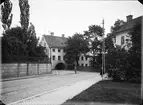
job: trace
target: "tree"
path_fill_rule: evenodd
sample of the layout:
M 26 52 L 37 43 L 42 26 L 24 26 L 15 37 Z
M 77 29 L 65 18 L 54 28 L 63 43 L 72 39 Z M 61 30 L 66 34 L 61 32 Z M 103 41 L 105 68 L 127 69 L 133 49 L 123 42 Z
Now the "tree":
M 39 40 L 40 39 L 36 37 L 35 27 L 31 22 L 30 25 L 28 29 L 28 42 L 27 40 L 28 49 L 27 47 L 28 52 L 28 56 L 32 56 L 35 57 L 33 56 L 38 57 L 46 57 L 46 55 L 44 51 L 45 49 L 45 47 L 43 47 L 40 45 L 38 45 Z
M 21 14 L 20 15 L 20 19 L 21 27 L 25 29 L 26 31 L 28 29 L 29 23 L 29 9 L 30 7 L 28 3 L 28 0 L 19 0 L 19 5 Z
M 129 50 L 125 50 L 124 46 L 123 48 L 122 48 L 116 45 L 114 48 L 114 45 L 112 43 L 108 43 L 113 40 L 107 41 L 106 46 L 110 46 L 108 47 L 107 47 L 106 64 L 106 69 L 107 71 L 113 79 L 118 80 L 125 80 L 133 82 L 141 82 L 141 24 L 137 24 L 139 25 L 135 25 L 133 29 L 129 32 L 129 37 L 127 41 L 128 43 L 131 42 L 131 48 Z M 111 37 L 112 39 L 112 37 L 110 34 L 106 39 Z M 111 71 L 113 72 L 110 72 Z
M 10 61 L 17 58 L 13 57 L 16 56 L 20 56 L 22 53 L 23 55 L 24 49 L 23 50 L 24 46 L 21 42 L 22 39 L 23 41 L 23 37 L 22 35 L 24 31 L 19 27 L 15 27 L 17 28 L 12 28 L 8 30 L 5 31 L 5 33 L 3 33 L 2 42 L 2 61 L 5 62 Z
M 5 0 L 4 4 L 1 6 L 1 10 L 2 18 L 1 19 L 2 25 L 4 29 L 5 30 L 9 29 L 11 25 L 12 21 L 13 14 L 11 13 L 12 9 L 12 2 L 9 0 Z
M 104 32 L 103 28 L 97 25 L 92 25 L 88 27 L 88 31 L 84 31 L 84 39 L 87 40 L 89 48 L 90 48 L 90 52 L 93 54 L 93 58 L 91 62 L 91 64 L 94 68 L 96 66 L 94 65 L 99 65 L 101 62 L 100 63 L 101 59 L 101 55 L 102 47 L 101 49 L 102 45 L 102 41 L 98 40 L 103 36 L 103 30 Z
M 118 20 L 120 19 L 116 20 L 113 26 L 111 26 L 110 33 L 108 33 L 106 38 L 104 39 L 105 41 L 105 50 L 106 54 L 105 58 L 106 66 L 106 71 L 109 75 L 111 77 L 116 80 L 120 80 L 124 78 L 125 80 L 125 72 L 123 68 L 124 68 L 127 63 L 126 61 L 128 53 L 127 52 L 125 49 L 123 49 L 119 46 L 114 45 L 113 39 L 114 35 L 116 32 L 117 31 L 123 26 L 125 22 L 122 20 Z
M 85 41 L 82 34 L 76 33 L 75 32 L 74 36 L 68 38 L 67 45 L 65 49 L 66 53 L 66 56 L 64 57 L 69 58 L 65 61 L 67 62 L 71 59 L 75 59 L 72 61 L 76 61 L 77 67 L 78 65 L 78 63 L 79 57 L 81 53 L 85 53 L 89 51 L 87 44 L 87 41 Z
M 84 36 L 85 40 L 87 40 L 89 44 L 88 44 L 90 48 L 92 53 L 94 54 L 92 55 L 97 55 L 97 52 L 100 52 L 101 46 L 101 41 L 99 41 L 99 37 L 100 39 L 103 35 L 103 28 L 99 27 L 101 26 L 96 25 L 92 25 L 87 28 L 89 28 L 88 31 L 84 31 Z
M 130 79 L 134 79 L 136 81 L 141 81 L 141 24 L 137 24 L 139 25 L 135 25 L 134 27 L 129 33 L 131 39 L 132 45 L 128 52 L 129 52 L 128 59 L 128 60 L 131 70 L 128 70 L 128 75 L 130 72 Z
M 114 33 L 120 29 L 124 24 L 125 22 L 123 20 L 117 19 L 114 24 L 115 25 L 111 26 L 110 33 L 108 33 L 106 38 L 105 39 L 105 50 L 107 54 L 105 55 L 107 56 L 106 59 L 106 65 L 111 67 L 113 68 L 111 69 L 116 68 L 117 65 L 114 64 L 116 64 L 116 60 L 118 58 L 121 58 L 119 56 L 117 57 L 117 55 L 122 55 L 118 53 L 123 52 L 121 53 L 127 52 L 123 50 L 125 49 L 122 49 L 118 46 L 114 45 L 113 39 L 114 35 Z M 116 59 L 115 59 L 114 57 L 116 57 Z
M 31 27 L 29 27 L 28 31 L 25 31 L 23 28 L 19 27 L 12 28 L 8 30 L 5 31 L 5 33 L 3 33 L 2 42 L 2 61 L 5 62 L 21 61 L 26 60 L 26 57 L 43 57 L 42 59 L 40 58 L 38 59 L 43 60 L 45 56 L 46 57 L 47 57 L 44 51 L 45 49 L 45 48 L 39 45 L 38 44 L 38 40 L 35 33 L 34 27 L 32 24 Z M 32 58 L 30 60 L 32 61 L 36 58 Z M 37 59 L 36 59 L 37 61 L 39 60 Z
M 106 54 L 106 71 L 107 69 L 106 73 L 107 72 L 110 78 L 111 76 L 113 79 L 114 80 L 118 81 L 122 80 L 126 80 L 126 74 L 128 73 L 126 73 L 128 66 L 128 60 L 127 62 L 128 53 L 127 51 L 119 46 L 117 46 L 113 48 L 107 51 L 109 52 Z
M 109 53 L 107 52 L 109 51 L 115 47 L 114 44 L 113 40 L 111 35 L 107 36 L 104 40 L 105 40 L 105 52 Z
M 28 56 L 36 56 L 37 55 L 35 50 L 38 44 L 38 40 L 40 39 L 37 39 L 35 29 L 35 27 L 31 22 L 30 25 L 27 31 L 28 31 L 28 42 L 27 43 L 28 47 L 27 45 Z
M 110 28 L 111 33 L 114 33 L 115 32 L 125 24 L 125 22 L 123 20 L 117 19 L 114 24 L 115 25 L 111 26 L 111 30 Z

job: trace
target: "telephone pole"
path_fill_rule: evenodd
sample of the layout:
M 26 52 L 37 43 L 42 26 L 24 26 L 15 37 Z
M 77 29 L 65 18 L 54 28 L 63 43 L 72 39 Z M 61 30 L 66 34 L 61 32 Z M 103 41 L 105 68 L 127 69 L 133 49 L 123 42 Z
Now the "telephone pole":
M 141 53 L 142 51 L 141 61 L 142 59 L 141 64 L 142 62 L 141 69 L 141 105 L 143 104 L 143 42 L 140 44 L 142 44 L 142 48 Z M 141 34 L 142 36 L 143 34 L 143 29 Z M 142 25 L 143 23 L 143 17 L 142 19 Z M 142 39 L 143 41 L 143 37 L 141 37 Z
M 103 19 L 102 23 L 103 27 L 102 25 L 103 30 L 103 34 L 102 39 L 103 40 L 102 47 L 102 78 L 103 80 L 103 75 L 105 72 L 105 45 L 104 32 L 105 31 L 104 26 L 104 19 Z

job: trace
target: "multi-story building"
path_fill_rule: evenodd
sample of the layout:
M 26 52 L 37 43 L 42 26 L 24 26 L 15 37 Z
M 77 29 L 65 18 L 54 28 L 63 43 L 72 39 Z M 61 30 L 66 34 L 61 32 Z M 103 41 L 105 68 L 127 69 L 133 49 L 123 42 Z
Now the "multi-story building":
M 82 66 L 89 67 L 90 65 L 90 60 L 92 59 L 91 56 L 85 56 L 84 54 L 80 54 L 82 55 L 79 57 L 79 66 L 80 66 L 84 67 Z
M 43 35 L 41 39 L 40 44 L 45 47 L 46 47 L 46 50 L 45 51 L 48 56 L 49 57 L 51 61 L 52 69 L 65 69 L 67 65 L 64 59 L 65 54 L 66 54 L 64 50 L 64 49 L 66 46 L 67 37 L 66 39 L 63 34 L 62 37 L 56 36 L 55 37 L 52 33 L 52 35 Z M 89 62 L 91 58 L 85 57 L 82 53 L 79 59 L 79 66 L 90 66 L 90 63 Z
M 125 47 L 125 49 L 129 49 L 131 47 L 131 43 L 127 45 L 126 40 L 130 38 L 131 37 L 127 37 L 129 36 L 129 32 L 134 28 L 134 26 L 142 23 L 142 20 L 143 16 L 138 17 L 133 19 L 133 15 L 129 15 L 125 17 L 127 18 L 127 20 L 123 26 L 117 30 L 114 34 L 115 34 L 114 39 L 115 45 L 119 45 L 123 47 Z

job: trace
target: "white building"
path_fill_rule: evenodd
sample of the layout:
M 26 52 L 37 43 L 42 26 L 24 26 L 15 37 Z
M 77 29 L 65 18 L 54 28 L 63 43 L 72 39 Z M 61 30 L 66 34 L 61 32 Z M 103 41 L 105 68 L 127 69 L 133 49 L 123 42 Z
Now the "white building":
M 133 19 L 133 15 L 130 15 L 126 16 L 127 20 L 125 24 L 118 30 L 114 33 L 115 35 L 114 39 L 115 45 L 119 45 L 123 47 L 125 47 L 125 49 L 129 49 L 131 47 L 131 43 L 129 44 L 126 43 L 126 39 L 129 39 L 128 35 L 129 37 L 129 32 L 132 30 L 135 25 L 140 24 L 141 24 L 142 20 L 142 18 L 143 16 L 138 17 Z
M 67 40 L 68 39 L 64 37 L 64 35 L 61 36 L 63 37 L 55 36 L 53 34 L 51 35 L 43 35 L 41 39 L 40 44 L 41 45 L 45 47 L 46 47 L 46 53 L 51 60 L 52 68 L 53 69 L 65 69 L 66 67 L 66 61 L 65 63 L 64 58 L 65 54 L 64 49 L 66 46 L 66 44 L 65 44 Z M 89 64 L 90 58 L 85 57 L 83 54 L 82 54 L 79 60 L 79 66 L 90 66 L 90 62 Z
M 85 66 L 83 67 L 89 67 L 90 66 L 90 62 L 92 58 L 89 56 L 85 56 L 84 54 L 81 54 L 80 58 L 79 56 L 79 66 L 83 66 L 81 67 Z

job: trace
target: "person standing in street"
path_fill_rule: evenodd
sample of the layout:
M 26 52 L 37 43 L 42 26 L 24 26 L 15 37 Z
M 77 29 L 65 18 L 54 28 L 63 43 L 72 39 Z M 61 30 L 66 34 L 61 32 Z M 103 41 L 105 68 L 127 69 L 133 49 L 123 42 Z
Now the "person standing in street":
M 77 66 L 78 65 L 74 64 L 74 69 L 76 75 L 77 73 Z

